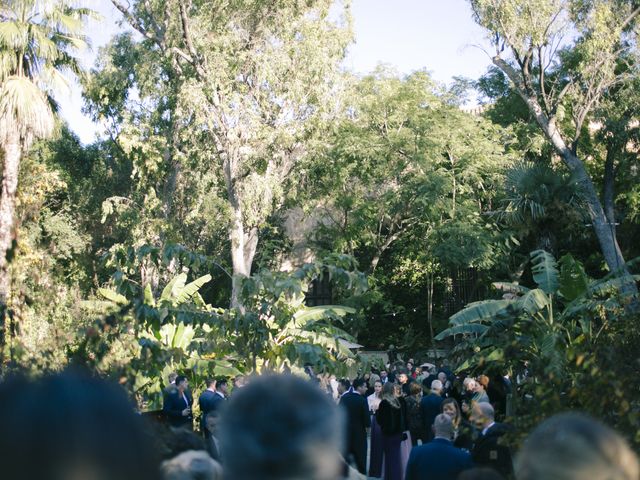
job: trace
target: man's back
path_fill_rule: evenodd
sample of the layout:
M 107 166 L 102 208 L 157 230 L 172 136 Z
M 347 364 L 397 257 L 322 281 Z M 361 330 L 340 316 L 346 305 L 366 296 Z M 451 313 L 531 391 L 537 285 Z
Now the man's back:
M 454 447 L 450 441 L 443 438 L 436 438 L 424 445 L 418 446 L 412 449 L 407 467 L 405 480 L 448 480 L 457 478 L 460 472 L 473 467 L 473 463 L 470 454 Z
M 420 406 L 426 434 L 426 440 L 428 441 L 433 438 L 432 426 L 436 416 L 441 413 L 441 405 L 444 399 L 440 396 L 432 392 L 428 395 L 424 396 L 421 401 Z

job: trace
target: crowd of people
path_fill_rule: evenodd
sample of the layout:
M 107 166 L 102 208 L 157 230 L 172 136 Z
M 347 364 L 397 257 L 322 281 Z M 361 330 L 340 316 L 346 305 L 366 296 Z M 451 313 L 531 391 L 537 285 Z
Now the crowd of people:
M 372 477 L 391 479 L 451 479 L 470 480 L 512 478 L 519 480 L 578 480 L 639 480 L 640 468 L 635 454 L 617 433 L 593 419 L 577 414 L 565 414 L 550 418 L 533 431 L 512 463 L 511 450 L 502 440 L 509 427 L 497 421 L 486 378 L 459 379 L 446 369 L 425 371 L 403 363 L 382 371 L 374 370 L 351 380 L 317 376 L 309 369 L 309 378 L 274 374 L 232 379 L 211 378 L 195 402 L 186 377 L 173 374 L 164 392 L 163 421 L 157 421 L 137 412 L 122 388 L 82 372 L 69 371 L 36 379 L 9 378 L 0 383 L 0 457 L 3 478 L 34 480 L 197 480 L 333 480 Z

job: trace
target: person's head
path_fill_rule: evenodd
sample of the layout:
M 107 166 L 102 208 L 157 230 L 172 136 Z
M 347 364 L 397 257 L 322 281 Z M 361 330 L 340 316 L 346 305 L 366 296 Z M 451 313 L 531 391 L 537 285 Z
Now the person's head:
M 353 382 L 352 386 L 353 386 L 354 391 L 358 392 L 359 394 L 364 395 L 366 392 L 367 388 L 366 381 L 362 378 L 356 378 Z
M 476 380 L 476 391 L 485 391 L 487 388 L 489 384 L 489 377 L 485 375 L 480 375 Z
M 216 379 L 212 377 L 210 377 L 206 379 L 206 382 L 207 388 L 214 390 L 215 390 L 216 386 Z
M 380 376 L 381 380 L 383 380 L 387 379 L 388 375 L 388 372 L 384 369 L 380 371 Z
M 168 378 L 169 384 L 175 384 L 175 381 L 177 377 L 178 376 L 176 372 L 171 372 L 170 374 L 169 372 Z
M 396 393 L 396 387 L 400 387 L 398 385 L 390 382 L 388 382 L 383 385 L 382 390 L 380 397 L 383 401 L 385 400 L 395 407 L 399 409 L 400 405 Z
M 143 417 L 135 414 L 132 404 L 121 387 L 80 372 L 68 371 L 35 379 L 17 378 L 4 379 L 0 384 L 0 457 L 2 461 L 2 478 L 33 480 L 77 479 L 96 479 L 149 480 L 157 478 L 159 456 L 153 447 L 153 437 Z
M 408 382 L 408 374 L 406 370 L 404 369 L 402 369 L 398 371 L 397 379 L 400 384 L 404 384 Z
M 396 397 L 400 397 L 403 395 L 402 386 L 399 384 L 395 383 L 393 384 L 394 394 Z
M 216 391 L 221 392 L 225 397 L 228 393 L 228 381 L 227 379 L 223 377 L 219 377 L 216 381 Z
M 414 371 L 416 374 L 416 376 L 418 376 L 422 374 L 422 367 L 418 366 L 416 367 L 415 367 Z
M 464 389 L 468 392 L 475 392 L 476 388 L 476 380 L 470 377 L 466 377 L 463 382 Z
M 342 395 L 343 394 L 348 391 L 351 387 L 351 383 L 347 378 L 343 378 L 339 380 L 337 388 L 338 394 Z
M 224 459 L 225 477 L 240 480 L 263 480 L 305 479 L 326 480 L 339 477 L 342 424 L 338 409 L 319 389 L 305 380 L 288 375 L 274 375 L 258 377 L 232 397 L 219 425 L 219 435 L 221 455 Z
M 439 395 L 442 392 L 443 386 L 442 382 L 439 380 L 433 380 L 430 387 L 432 392 Z
M 515 472 L 518 480 L 541 480 L 545 479 L 568 480 L 588 479 L 593 480 L 637 480 L 640 475 L 640 469 L 637 457 L 622 437 L 613 430 L 599 422 L 581 414 L 565 413 L 550 418 L 537 427 L 526 440 L 516 462 Z
M 411 383 L 409 388 L 411 397 L 412 396 L 419 397 L 422 393 L 422 388 L 420 384 L 416 382 L 412 382 L 414 383 Z
M 237 375 L 234 380 L 234 388 L 241 388 L 245 386 L 246 380 L 244 375 Z
M 380 397 L 382 390 L 383 386 L 381 381 L 376 381 L 374 384 L 374 392 L 376 396 Z
M 487 427 L 494 422 L 495 416 L 494 409 L 490 403 L 486 402 L 478 402 L 473 404 L 472 410 L 470 418 L 471 422 L 479 429 L 483 429 Z
M 433 426 L 433 430 L 435 437 L 442 438 L 450 440 L 453 436 L 453 426 L 451 417 L 445 414 L 440 414 L 435 417 Z
M 187 389 L 188 385 L 188 381 L 186 377 L 184 376 L 178 375 L 175 380 L 175 385 L 178 390 L 178 391 L 183 392 Z
M 220 464 L 211 458 L 206 451 L 191 450 L 182 453 L 171 459 L 163 462 L 161 466 L 162 480 L 215 480 L 222 479 L 222 468 Z
M 456 427 L 459 425 L 461 417 L 460 410 L 458 403 L 454 398 L 448 398 L 443 401 L 441 407 L 442 409 L 442 413 L 449 415 L 451 417 L 454 427 Z
M 414 365 L 412 360 L 411 359 L 407 362 L 406 367 L 409 372 L 413 371 L 413 369 Z
M 447 380 L 447 376 L 445 372 L 439 372 L 437 376 L 437 379 L 440 380 L 443 385 L 445 384 Z

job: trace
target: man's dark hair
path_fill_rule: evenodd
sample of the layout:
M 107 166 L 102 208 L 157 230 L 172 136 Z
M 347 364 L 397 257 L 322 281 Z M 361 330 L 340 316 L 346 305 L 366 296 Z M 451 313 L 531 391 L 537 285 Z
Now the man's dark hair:
M 355 378 L 352 384 L 354 390 L 356 390 L 367 383 L 366 382 L 364 379 L 365 378 Z
M 218 377 L 216 380 L 217 387 L 218 386 L 227 385 L 228 383 L 228 381 L 226 377 Z
M 351 389 L 351 384 L 350 380 L 346 378 L 343 378 L 339 380 L 339 383 L 343 386 L 345 390 L 348 390 L 350 387 Z
M 158 460 L 152 447 L 153 439 L 142 416 L 135 414 L 131 403 L 122 388 L 81 372 L 69 372 L 34 379 L 15 378 L 0 383 L 0 462 L 2 466 L 2 477 L 26 480 L 52 480 L 83 477 L 131 480 L 149 480 L 158 478 Z
M 219 424 L 219 436 L 226 477 L 236 480 L 268 480 L 338 478 L 340 468 L 339 457 L 342 426 L 337 408 L 333 402 L 315 386 L 305 380 L 289 375 L 260 376 L 232 396 Z
M 178 386 L 182 383 L 187 380 L 187 377 L 182 375 L 178 375 L 180 376 L 177 376 L 175 381 L 175 385 Z
M 206 386 L 208 387 L 215 383 L 216 383 L 216 378 L 212 377 L 208 377 L 206 380 Z

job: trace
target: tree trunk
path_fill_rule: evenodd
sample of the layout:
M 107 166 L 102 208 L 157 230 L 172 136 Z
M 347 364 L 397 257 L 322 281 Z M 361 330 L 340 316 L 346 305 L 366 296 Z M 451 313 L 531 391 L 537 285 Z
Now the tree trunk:
M 255 226 L 248 232 L 246 232 L 242 221 L 242 214 L 240 209 L 234 209 L 233 216 L 229 232 L 229 236 L 231 243 L 231 252 L 233 272 L 232 287 L 232 294 L 230 304 L 231 308 L 238 308 L 242 311 L 244 311 L 240 295 L 242 279 L 250 276 L 253 262 L 257 248 L 258 238 L 258 230 Z
M 527 90 L 515 69 L 500 57 L 496 56 L 492 59 L 494 64 L 500 68 L 514 84 L 517 92 L 526 104 L 541 129 L 556 151 L 561 157 L 566 165 L 571 171 L 582 188 L 585 195 L 593 227 L 606 263 L 610 271 L 620 275 L 622 282 L 620 290 L 623 295 L 630 300 L 626 308 L 627 312 L 632 313 L 640 312 L 640 302 L 638 296 L 638 289 L 634 279 L 627 267 L 618 244 L 615 230 L 605 214 L 603 207 L 594 185 L 586 170 L 585 165 L 568 146 L 557 127 L 554 117 L 547 116 L 536 98 L 527 94 Z
M 607 150 L 607 154 L 604 168 L 603 191 L 603 205 L 606 217 L 615 232 L 615 185 L 614 181 L 615 177 L 614 157 L 615 155 L 613 145 Z
M 17 132 L 13 132 L 8 135 L 7 141 L 4 146 L 4 158 L 2 184 L 2 188 L 0 200 L 0 352 L 5 342 L 5 323 L 7 303 L 10 293 L 10 280 L 8 256 L 12 247 L 13 239 L 16 196 L 17 191 L 19 167 L 22 151 L 20 138 Z

